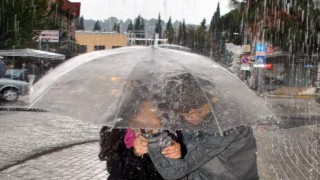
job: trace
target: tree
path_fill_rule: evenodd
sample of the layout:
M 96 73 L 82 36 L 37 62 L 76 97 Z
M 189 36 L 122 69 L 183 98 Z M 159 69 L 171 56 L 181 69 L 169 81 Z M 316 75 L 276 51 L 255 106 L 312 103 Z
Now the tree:
M 182 42 L 183 31 L 182 30 L 182 24 L 180 21 L 178 29 L 178 33 L 176 41 L 176 44 L 181 45 L 182 45 L 181 41 Z
M 194 52 L 196 41 L 195 43 L 196 39 L 196 33 L 195 26 L 191 25 L 190 24 L 187 28 L 186 26 L 186 45 L 184 45 L 188 47 Z
M 145 34 L 141 32 L 145 30 L 143 29 L 145 28 L 144 26 L 145 22 L 143 18 L 139 15 L 138 16 L 135 20 L 134 26 L 134 30 L 138 31 L 142 31 L 139 33 L 137 33 L 136 36 L 138 38 L 144 38 L 145 36 Z
M 166 38 L 168 38 L 168 43 L 171 44 L 174 42 L 174 29 L 172 25 L 171 18 L 172 17 L 170 17 L 167 23 L 165 34 Z
M 144 24 L 145 22 L 143 18 L 139 15 L 138 16 L 135 20 L 134 26 L 134 30 L 144 30 Z
M 208 45 L 207 38 L 206 25 L 206 21 L 207 20 L 203 19 L 199 27 L 197 28 L 195 36 L 195 40 L 194 51 L 199 54 L 206 55 L 208 55 Z
M 185 21 L 183 18 L 182 27 L 182 34 L 181 45 L 184 46 L 186 45 L 187 33 Z
M 220 5 L 218 2 L 216 10 L 213 15 L 212 17 L 209 30 L 210 44 L 210 57 L 215 59 L 216 61 L 220 61 L 220 59 L 222 52 L 222 48 L 221 50 L 222 44 L 222 38 L 221 40 L 222 28 L 220 27 L 218 27 L 218 22 L 220 19 Z
M 131 19 L 130 21 L 127 28 L 127 32 L 130 32 L 128 31 L 133 30 L 133 25 Z
M 78 30 L 85 30 L 84 23 L 84 19 L 82 15 L 77 21 L 76 28 Z
M 158 33 L 159 34 L 159 38 L 163 37 L 162 36 L 162 29 L 161 20 L 162 22 L 161 17 L 159 12 L 158 19 L 158 20 L 156 24 L 155 33 Z
M 0 49 L 19 48 L 34 48 L 38 46 L 35 40 L 39 34 L 41 30 L 48 29 L 51 21 L 48 17 L 48 2 L 45 0 L 38 0 L 30 1 L 18 0 L 12 1 L 4 0 L 0 0 Z
M 97 20 L 94 25 L 93 30 L 94 31 L 101 31 L 101 26 L 99 20 Z
M 116 22 L 115 22 L 113 27 L 113 31 L 116 32 L 120 33 L 120 24 L 119 24 Z
M 283 51 L 289 52 L 294 54 L 301 53 L 306 53 L 310 54 L 318 52 L 318 46 L 320 45 L 320 41 L 317 34 L 320 30 L 320 23 L 317 19 L 320 17 L 319 1 L 291 0 L 290 3 L 284 3 L 284 1 L 278 1 L 274 0 L 266 1 L 262 0 L 250 1 L 228 0 L 233 7 L 237 7 L 241 14 L 243 21 L 241 29 L 250 29 L 251 38 L 251 42 L 260 41 L 264 41 L 278 47 Z

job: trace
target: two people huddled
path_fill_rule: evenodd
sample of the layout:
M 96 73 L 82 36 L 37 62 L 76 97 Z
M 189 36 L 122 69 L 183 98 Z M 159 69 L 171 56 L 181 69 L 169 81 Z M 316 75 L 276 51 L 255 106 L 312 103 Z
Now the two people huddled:
M 150 86 L 136 81 L 129 84 L 131 90 L 129 95 L 125 96 L 119 110 L 114 117 L 117 123 L 115 128 L 103 127 L 100 133 L 100 144 L 101 150 L 98 158 L 107 162 L 108 180 L 117 179 L 221 179 L 259 179 L 257 168 L 256 155 L 257 150 L 256 141 L 251 126 L 239 126 L 225 131 L 211 130 L 210 126 L 215 126 L 216 118 L 213 107 L 219 102 L 219 95 L 215 92 L 214 85 L 207 80 L 193 77 L 191 73 L 183 73 L 181 74 L 172 76 L 165 79 L 162 87 Z M 150 91 L 153 88 L 158 89 Z

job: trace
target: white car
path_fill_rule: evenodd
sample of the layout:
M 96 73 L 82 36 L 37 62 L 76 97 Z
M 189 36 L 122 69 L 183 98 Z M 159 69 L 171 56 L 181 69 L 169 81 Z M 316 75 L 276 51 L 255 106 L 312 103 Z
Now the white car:
M 29 83 L 22 81 L 0 78 L 0 97 L 5 100 L 8 101 L 14 101 L 18 100 L 19 95 L 27 95 L 29 91 Z

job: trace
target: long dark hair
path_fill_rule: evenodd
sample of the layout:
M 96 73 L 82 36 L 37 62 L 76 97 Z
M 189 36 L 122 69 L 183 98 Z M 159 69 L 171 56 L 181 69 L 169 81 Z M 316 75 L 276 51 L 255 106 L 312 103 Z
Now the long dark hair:
M 100 140 L 99 145 L 100 143 L 100 148 L 99 159 L 103 161 L 111 161 L 118 158 L 119 156 L 119 147 L 120 147 L 124 146 L 121 144 L 124 137 L 125 129 L 112 129 L 111 131 L 111 128 L 106 126 L 103 126 L 100 131 Z
M 150 95 L 148 88 L 143 80 L 133 80 L 126 82 L 125 87 L 123 93 L 123 101 L 120 103 L 118 112 L 117 112 L 112 116 L 108 117 L 113 120 L 116 119 L 114 126 L 112 127 L 103 126 L 100 131 L 100 148 L 99 159 L 102 160 L 111 161 L 117 159 L 120 155 L 122 151 L 126 148 L 124 144 L 124 137 L 129 120 L 138 112 L 141 103 L 147 99 Z

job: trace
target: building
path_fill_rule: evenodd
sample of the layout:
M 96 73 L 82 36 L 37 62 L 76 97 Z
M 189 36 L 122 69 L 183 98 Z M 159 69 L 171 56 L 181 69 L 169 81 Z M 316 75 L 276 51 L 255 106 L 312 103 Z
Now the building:
M 127 35 L 125 34 L 110 32 L 90 31 L 76 31 L 75 35 L 77 43 L 83 48 L 84 52 L 90 52 L 98 50 L 111 49 L 127 46 Z
M 157 39 L 157 43 L 160 44 L 167 44 L 168 40 L 169 39 L 161 39 L 153 37 L 151 38 L 147 38 L 147 32 L 143 30 L 129 30 L 127 33 L 127 42 L 128 46 L 138 45 L 142 45 L 149 46 L 154 44 L 155 43 L 155 39 Z
M 57 23 L 60 29 L 59 28 L 60 34 L 61 32 L 60 37 L 62 36 L 67 37 L 68 41 L 75 38 L 76 25 L 77 19 L 78 19 L 80 15 L 81 3 L 79 2 L 71 2 L 67 0 L 48 0 L 49 4 L 49 8 L 54 9 L 55 9 L 55 12 L 51 14 L 52 18 L 57 21 Z

